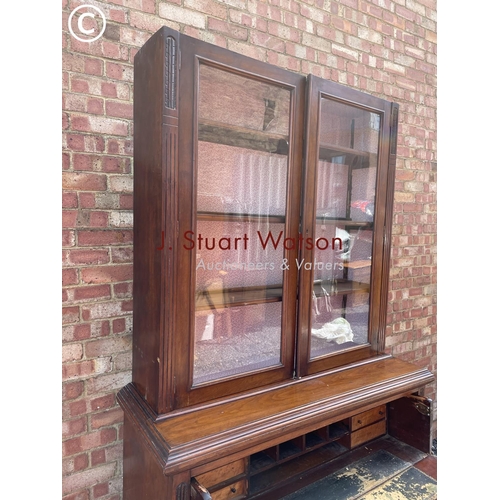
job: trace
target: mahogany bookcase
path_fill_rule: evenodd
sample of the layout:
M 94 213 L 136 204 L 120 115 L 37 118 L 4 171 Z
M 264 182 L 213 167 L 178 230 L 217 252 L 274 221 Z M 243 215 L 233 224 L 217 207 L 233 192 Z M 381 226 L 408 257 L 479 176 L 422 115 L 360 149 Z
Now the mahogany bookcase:
M 384 354 L 398 115 L 398 105 L 311 75 L 305 77 L 186 36 L 165 27 L 152 36 L 135 57 L 134 86 L 134 257 L 133 382 L 120 391 L 119 400 L 124 412 L 124 500 L 209 498 L 220 499 L 257 498 L 276 487 L 277 480 L 292 482 L 297 473 L 287 473 L 286 464 L 294 462 L 300 473 L 389 431 L 430 452 L 430 403 L 416 394 L 433 379 L 430 372 Z M 406 433 L 405 422 L 411 422 L 412 432 Z M 415 426 L 414 413 L 423 423 Z

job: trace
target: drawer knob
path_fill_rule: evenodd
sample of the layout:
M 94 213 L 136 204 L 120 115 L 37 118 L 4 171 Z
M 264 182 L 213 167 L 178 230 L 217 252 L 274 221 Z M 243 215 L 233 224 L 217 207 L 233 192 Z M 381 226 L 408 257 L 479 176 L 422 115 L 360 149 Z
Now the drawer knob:
M 232 493 L 236 493 L 236 488 L 235 487 L 231 487 L 230 490 Z
M 360 420 L 357 421 L 358 424 L 362 424 L 362 421 Z

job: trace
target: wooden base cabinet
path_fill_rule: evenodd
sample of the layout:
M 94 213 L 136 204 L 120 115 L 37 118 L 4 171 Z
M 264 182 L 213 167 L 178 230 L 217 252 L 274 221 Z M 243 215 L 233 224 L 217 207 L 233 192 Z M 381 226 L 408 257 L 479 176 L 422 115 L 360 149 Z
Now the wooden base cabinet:
M 398 104 L 315 77 L 298 74 L 211 45 L 163 27 L 134 56 L 134 287 L 132 383 L 121 390 L 118 397 L 125 414 L 124 439 L 124 500 L 238 499 L 253 498 L 277 484 L 277 471 L 285 482 L 302 470 L 391 431 L 402 437 L 415 421 L 412 404 L 387 406 L 419 391 L 433 379 L 430 372 L 384 354 L 398 118 Z
M 131 500 L 160 498 L 182 500 L 190 498 L 217 499 L 253 498 L 274 488 L 279 495 L 279 484 L 292 482 L 294 478 L 382 435 L 393 428 L 395 437 L 402 438 L 400 430 L 412 421 L 411 435 L 420 437 L 420 446 L 414 439 L 410 444 L 430 454 L 431 412 L 427 400 L 414 394 L 416 390 L 433 379 L 427 371 L 390 357 L 296 381 L 292 384 L 238 397 L 230 400 L 188 411 L 174 412 L 157 421 L 132 383 L 119 392 L 119 401 L 125 411 L 124 456 L 124 499 Z M 429 411 L 421 413 L 425 403 Z

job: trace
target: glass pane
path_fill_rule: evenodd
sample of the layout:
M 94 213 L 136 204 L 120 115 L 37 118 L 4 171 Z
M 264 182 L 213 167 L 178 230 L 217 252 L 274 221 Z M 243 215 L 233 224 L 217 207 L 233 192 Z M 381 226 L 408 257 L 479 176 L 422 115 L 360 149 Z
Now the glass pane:
M 316 181 L 316 208 L 314 285 L 313 290 L 310 359 L 365 345 L 369 342 L 368 333 L 371 265 L 373 242 L 373 219 L 375 211 L 375 194 L 380 123 L 380 118 L 378 114 L 322 97 L 320 121 L 320 142 Z
M 201 64 L 199 75 L 199 100 L 198 107 L 199 121 L 202 129 L 212 122 L 215 127 L 225 125 L 232 129 L 247 129 L 247 139 L 253 138 L 257 143 L 265 139 L 256 134 L 251 135 L 251 131 L 260 132 L 264 131 L 269 135 L 279 135 L 288 136 L 289 128 L 290 92 L 283 88 L 203 64 Z M 235 135 L 234 140 L 243 140 Z
M 222 280 L 220 288 L 251 287 L 260 287 L 265 294 L 266 287 L 282 286 L 282 273 L 280 266 L 283 250 L 282 245 L 273 246 L 271 238 L 277 239 L 284 230 L 284 224 L 263 222 L 225 221 L 212 221 L 198 220 L 198 236 L 186 235 L 185 244 L 186 248 L 196 246 L 196 289 L 198 293 L 206 289 L 216 280 Z
M 194 365 L 195 371 L 195 382 L 199 384 L 255 370 L 280 364 L 281 323 L 281 302 L 275 302 L 228 308 L 220 307 L 197 310 L 195 316 L 195 323 L 196 337 Z
M 270 215 L 285 215 L 287 167 L 287 156 L 213 143 L 198 141 L 198 211 L 226 213 Z
M 193 385 L 210 382 L 281 364 L 281 333 L 283 272 L 280 267 L 284 253 L 284 237 L 288 164 L 290 92 L 279 87 L 206 65 L 201 63 L 199 77 L 197 176 L 197 232 L 189 235 L 185 242 L 186 248 L 195 251 L 196 296 Z

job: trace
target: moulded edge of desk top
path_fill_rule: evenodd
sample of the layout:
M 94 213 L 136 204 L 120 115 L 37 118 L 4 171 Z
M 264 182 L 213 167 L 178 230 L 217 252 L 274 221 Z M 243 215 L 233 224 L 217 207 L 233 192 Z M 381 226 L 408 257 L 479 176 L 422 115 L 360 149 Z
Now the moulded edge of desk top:
M 430 371 L 392 357 L 383 357 L 376 361 L 346 369 L 308 377 L 264 391 L 238 396 L 186 412 L 174 412 L 157 423 L 132 383 L 120 391 L 118 399 L 122 407 L 148 443 L 166 474 L 176 473 L 202 466 L 207 463 L 223 464 L 261 450 L 355 414 L 411 393 L 431 382 L 434 378 Z

